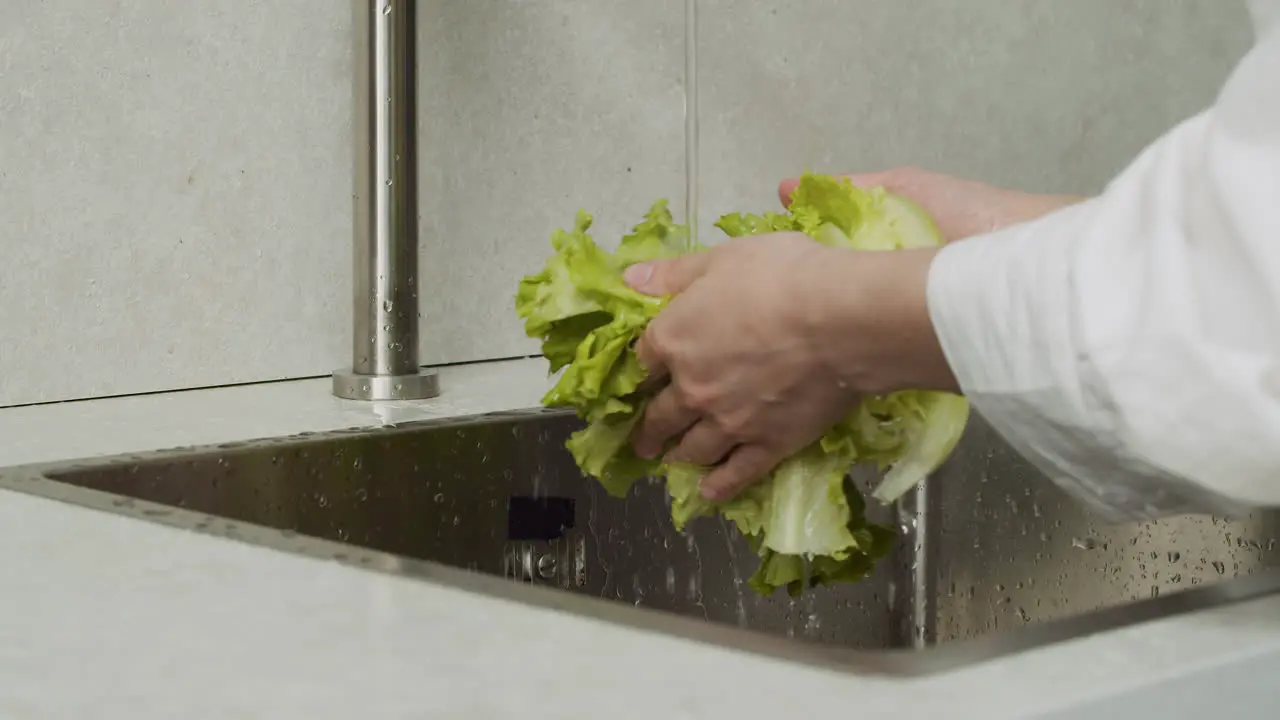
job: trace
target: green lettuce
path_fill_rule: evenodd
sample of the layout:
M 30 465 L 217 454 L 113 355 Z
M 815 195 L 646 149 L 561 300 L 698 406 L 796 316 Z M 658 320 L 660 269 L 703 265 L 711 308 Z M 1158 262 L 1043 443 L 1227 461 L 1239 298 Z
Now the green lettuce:
M 558 230 L 551 236 L 554 251 L 541 272 L 521 280 L 515 306 L 529 336 L 540 339 L 552 372 L 562 373 L 543 401 L 547 406 L 572 407 L 587 424 L 566 443 L 582 472 L 600 481 L 610 494 L 623 498 L 636 480 L 650 476 L 665 478 L 675 528 L 682 530 L 694 518 L 721 514 L 747 538 L 761 561 L 749 584 L 763 595 L 784 587 L 793 595 L 810 586 L 860 580 L 893 548 L 894 532 L 867 521 L 864 499 L 848 476 L 855 463 L 874 463 L 886 473 L 872 495 L 883 504 L 895 501 L 931 473 L 951 453 L 966 425 L 969 405 L 963 398 L 945 393 L 908 391 L 868 398 L 818 440 L 781 462 L 768 476 L 729 501 L 709 502 L 698 490 L 707 468 L 640 458 L 632 450 L 629 439 L 653 391 L 641 386 L 646 375 L 634 352 L 635 342 L 668 301 L 632 291 L 623 280 L 623 271 L 632 264 L 699 251 L 685 226 L 674 223 L 665 201 L 658 201 L 613 253 L 603 250 L 589 235 L 593 217 L 580 211 L 572 231 Z M 910 201 L 879 189 L 863 190 L 840 178 L 806 173 L 801 179 L 786 213 L 730 214 L 715 223 L 729 237 L 795 230 L 829 246 L 881 251 L 941 245 L 942 239 L 928 214 Z

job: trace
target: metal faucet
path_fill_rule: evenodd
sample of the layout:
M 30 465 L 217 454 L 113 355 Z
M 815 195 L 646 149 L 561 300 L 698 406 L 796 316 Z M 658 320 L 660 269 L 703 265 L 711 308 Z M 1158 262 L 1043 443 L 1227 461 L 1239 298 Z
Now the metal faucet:
M 438 375 L 419 367 L 417 152 L 416 0 L 353 0 L 355 24 L 355 60 L 353 110 L 354 152 L 353 235 L 354 257 L 352 366 L 333 373 L 333 394 L 341 398 L 360 400 L 402 400 L 432 398 L 440 393 Z

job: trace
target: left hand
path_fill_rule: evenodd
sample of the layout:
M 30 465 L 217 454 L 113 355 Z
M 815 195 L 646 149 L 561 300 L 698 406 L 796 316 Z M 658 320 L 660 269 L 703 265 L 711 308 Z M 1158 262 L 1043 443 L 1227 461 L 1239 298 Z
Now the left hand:
M 632 440 L 643 457 L 657 457 L 671 439 L 681 438 L 667 457 L 714 468 L 702 483 L 703 495 L 715 500 L 730 497 L 816 438 L 855 406 L 860 389 L 832 359 L 832 326 L 843 308 L 865 305 L 855 269 L 866 254 L 823 246 L 796 232 L 734 239 L 713 249 L 674 260 L 637 265 L 627 271 L 627 281 L 642 293 L 675 298 L 651 323 L 637 348 L 639 358 L 654 379 L 670 378 L 670 383 L 652 400 Z

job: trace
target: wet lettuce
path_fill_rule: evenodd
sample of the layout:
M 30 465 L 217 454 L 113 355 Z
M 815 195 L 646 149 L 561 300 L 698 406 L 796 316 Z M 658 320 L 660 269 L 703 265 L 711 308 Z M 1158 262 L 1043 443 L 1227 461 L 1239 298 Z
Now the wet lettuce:
M 867 521 L 864 499 L 847 474 L 856 462 L 875 463 L 886 473 L 872 495 L 881 502 L 892 503 L 932 472 L 951 453 L 968 420 L 968 404 L 963 398 L 945 393 L 909 391 L 868 398 L 817 441 L 780 463 L 767 477 L 728 502 L 710 502 L 697 490 L 706 468 L 639 458 L 631 449 L 629 438 L 650 396 L 640 388 L 645 374 L 634 353 L 635 341 L 668 301 L 635 292 L 623 280 L 623 270 L 634 263 L 703 250 L 691 244 L 687 227 L 674 223 L 665 201 L 658 201 L 613 253 L 600 248 L 589 233 L 593 217 L 580 211 L 572 230 L 557 230 L 552 237 L 553 252 L 542 271 L 521 280 L 515 306 L 529 336 L 540 339 L 552 372 L 562 373 L 543 401 L 547 406 L 572 407 L 587 424 L 566 443 L 582 472 L 599 480 L 611 495 L 625 497 L 634 481 L 649 476 L 665 478 L 675 527 L 682 530 L 691 519 L 720 513 L 746 536 L 762 561 L 749 583 L 764 595 L 784 586 L 793 596 L 807 587 L 861 579 L 893 548 L 894 532 Z M 730 237 L 797 230 L 824 244 L 859 250 L 889 250 L 940 245 L 942 239 L 927 214 L 913 203 L 879 189 L 863 190 L 840 178 L 806 173 L 801 180 L 787 213 L 727 214 L 715 224 Z

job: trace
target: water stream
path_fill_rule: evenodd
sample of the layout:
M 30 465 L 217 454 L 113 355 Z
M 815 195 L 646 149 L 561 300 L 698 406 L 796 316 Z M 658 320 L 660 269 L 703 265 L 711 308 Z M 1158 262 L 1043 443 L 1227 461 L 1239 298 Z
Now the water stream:
M 685 32 L 685 66 L 684 70 L 685 90 L 685 167 L 686 175 L 685 220 L 690 229 L 689 242 L 690 246 L 696 245 L 698 233 L 699 150 L 698 145 L 698 93 L 697 42 L 698 35 L 697 12 L 697 0 L 685 0 L 686 11 Z

